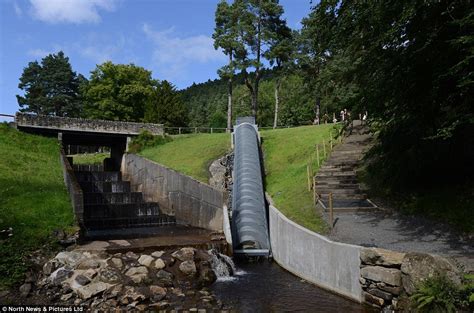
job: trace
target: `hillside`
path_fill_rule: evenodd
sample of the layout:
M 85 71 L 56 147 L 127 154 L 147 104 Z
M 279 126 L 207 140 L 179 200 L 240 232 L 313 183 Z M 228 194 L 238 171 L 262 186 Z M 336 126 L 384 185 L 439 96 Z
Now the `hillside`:
M 68 194 L 63 179 L 59 155 L 59 146 L 56 139 L 46 138 L 22 133 L 9 127 L 4 122 L 0 127 L 0 149 L 2 153 L 0 159 L 0 230 L 12 228 L 12 237 L 1 236 L 0 241 L 0 288 L 16 283 L 23 278 L 23 274 L 26 269 L 25 257 L 32 251 L 48 243 L 53 230 L 63 230 L 71 227 L 73 223 L 73 216 Z

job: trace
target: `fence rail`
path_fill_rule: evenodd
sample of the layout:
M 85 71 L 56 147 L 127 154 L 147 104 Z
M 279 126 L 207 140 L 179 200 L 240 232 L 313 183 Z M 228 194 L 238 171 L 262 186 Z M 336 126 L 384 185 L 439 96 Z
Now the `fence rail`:
M 232 132 L 233 128 L 229 129 L 225 128 L 203 127 L 164 127 L 165 132 L 170 135 L 188 134 L 199 133 L 219 133 Z M 293 127 L 295 126 L 280 126 L 275 128 L 273 127 L 259 127 L 259 129 L 264 130 L 280 129 L 284 129 Z
M 0 117 L 4 117 L 15 118 L 15 115 L 5 114 L 0 113 Z

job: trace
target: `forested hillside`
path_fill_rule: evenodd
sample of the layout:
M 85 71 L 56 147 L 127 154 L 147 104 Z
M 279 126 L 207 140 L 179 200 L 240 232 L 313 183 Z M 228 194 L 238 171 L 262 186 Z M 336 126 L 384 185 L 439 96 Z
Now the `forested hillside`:
M 227 97 L 227 81 L 222 79 L 216 79 L 194 85 L 180 91 L 183 101 L 188 109 L 190 127 L 226 127 Z M 294 126 L 312 124 L 315 114 L 315 103 L 308 95 L 309 86 L 305 84 L 303 78 L 296 73 L 284 77 L 281 84 L 278 126 Z M 274 94 L 276 79 L 273 70 L 264 70 L 259 92 L 259 107 L 257 121 L 260 126 L 268 127 L 273 125 L 275 98 Z M 233 119 L 238 116 L 251 115 L 251 101 L 242 73 L 234 76 L 233 109 Z M 327 112 L 331 117 L 335 106 L 322 104 L 322 114 Z

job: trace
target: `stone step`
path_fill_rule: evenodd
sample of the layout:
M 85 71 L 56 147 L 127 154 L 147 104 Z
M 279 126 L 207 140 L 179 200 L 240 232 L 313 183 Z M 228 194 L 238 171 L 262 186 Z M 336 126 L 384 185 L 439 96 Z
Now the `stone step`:
M 80 185 L 83 191 L 86 192 L 130 192 L 131 190 L 130 182 L 126 181 L 121 181 L 105 182 L 95 181 L 93 182 L 81 182 Z
M 142 203 L 144 202 L 142 192 L 117 192 L 113 193 L 105 192 L 103 193 L 84 193 L 84 204 L 129 204 Z
M 351 178 L 356 177 L 356 172 L 354 171 L 349 171 L 345 172 L 318 172 L 316 175 L 316 179 L 324 177 L 341 177 L 342 179 L 347 178 Z
M 88 231 L 93 230 L 108 229 L 127 228 L 122 231 L 126 232 L 129 228 L 138 227 L 146 227 L 169 226 L 176 225 L 176 220 L 174 216 L 167 215 L 163 214 L 151 216 L 144 216 L 129 218 L 120 217 L 114 218 L 85 218 L 84 222 L 87 230 Z
M 319 170 L 318 173 L 321 172 L 335 172 L 340 171 L 344 172 L 351 171 L 355 171 L 356 167 L 356 166 L 343 166 L 329 165 L 331 166 L 324 165 L 326 166 L 322 166 Z
M 352 177 L 348 178 L 347 177 L 343 178 L 335 176 L 328 176 L 324 177 L 316 177 L 316 181 L 317 185 L 322 184 L 332 185 L 343 184 L 341 185 L 348 184 L 357 184 L 358 182 L 357 178 L 356 177 Z
M 73 167 L 74 171 L 89 171 L 87 172 L 96 171 L 104 171 L 104 166 L 100 164 L 74 164 Z
M 317 176 L 323 177 L 324 176 L 343 176 L 352 175 L 356 176 L 356 172 L 352 169 L 346 170 L 348 169 L 336 168 L 334 169 L 324 169 L 320 170 L 317 172 Z
M 352 189 L 359 189 L 359 184 L 352 182 L 354 183 L 342 183 L 338 181 L 325 181 L 321 182 L 317 181 L 316 183 L 316 187 L 319 188 L 324 188 L 343 189 L 347 188 Z
M 334 213 L 342 213 L 361 212 L 368 212 L 378 209 L 375 207 L 336 207 L 332 209 Z M 329 208 L 324 209 L 325 212 L 329 212 L 330 211 Z
M 361 194 L 333 194 L 333 200 L 363 200 L 367 199 L 367 195 L 363 193 L 359 193 Z M 327 192 L 325 193 L 318 193 L 321 199 L 327 200 L 329 197 L 329 193 Z M 318 192 L 317 188 L 316 191 Z
M 349 188 L 344 189 L 340 188 L 337 189 L 333 188 L 324 188 L 316 186 L 316 190 L 318 194 L 328 194 L 331 192 L 334 194 L 341 194 L 345 195 L 354 194 L 364 194 L 357 188 L 353 188 L 349 189 Z
M 112 181 L 116 182 L 121 181 L 121 172 L 112 172 L 94 171 L 88 172 L 90 171 L 76 171 L 75 174 L 78 181 L 79 182 L 92 182 L 96 181 L 107 182 L 112 182 Z
M 111 218 L 134 218 L 148 216 L 159 216 L 161 213 L 161 211 L 158 203 L 148 202 L 144 203 L 122 204 L 84 204 L 84 219 Z

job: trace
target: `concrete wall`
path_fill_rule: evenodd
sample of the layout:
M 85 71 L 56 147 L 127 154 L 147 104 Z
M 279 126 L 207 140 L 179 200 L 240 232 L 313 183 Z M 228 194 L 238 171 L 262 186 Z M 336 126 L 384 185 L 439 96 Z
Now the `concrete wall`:
M 207 229 L 219 231 L 223 231 L 223 209 L 225 196 L 224 192 L 213 188 L 192 178 L 154 162 L 134 154 L 124 154 L 122 161 L 122 165 L 121 169 L 124 179 L 130 181 L 134 191 L 142 192 L 146 201 L 154 202 L 158 202 L 162 211 L 167 214 L 174 215 L 178 224 L 184 224 Z
M 74 171 L 65 153 L 63 147 L 60 150 L 60 159 L 63 171 L 64 181 L 68 191 L 76 220 L 78 224 L 82 227 L 83 225 L 84 206 L 83 203 L 83 193 L 81 188 L 75 176 Z
M 39 115 L 28 114 L 16 112 L 15 122 L 19 128 L 38 128 L 58 130 L 69 131 L 78 131 L 100 133 L 109 133 L 129 135 L 138 135 L 142 130 L 146 130 L 155 135 L 164 135 L 164 129 L 162 124 L 138 123 L 101 120 L 97 120 L 73 118 Z
M 271 204 L 269 212 L 270 228 L 270 238 L 273 257 L 276 262 L 285 269 L 302 278 L 319 286 L 357 301 L 361 303 L 361 286 L 359 281 L 360 275 L 360 251 L 361 247 L 342 243 L 334 242 L 321 235 L 310 231 L 288 219 Z

